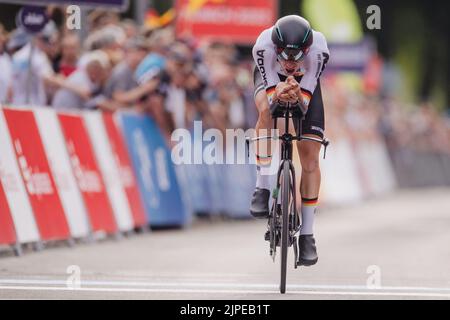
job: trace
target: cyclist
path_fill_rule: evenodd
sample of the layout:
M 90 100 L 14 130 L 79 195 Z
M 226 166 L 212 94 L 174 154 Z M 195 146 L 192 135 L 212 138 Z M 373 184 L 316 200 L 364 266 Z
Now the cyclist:
M 305 116 L 300 134 L 322 139 L 324 135 L 324 112 L 319 78 L 329 58 L 329 52 L 324 35 L 312 29 L 308 21 L 297 15 L 289 15 L 279 19 L 274 26 L 263 31 L 257 39 L 252 51 L 256 65 L 254 73 L 254 83 L 255 87 L 254 96 L 259 115 L 255 130 L 258 136 L 266 134 L 272 127 L 271 113 L 275 111 L 272 107 L 278 102 L 290 102 L 301 108 Z M 300 191 L 302 202 L 301 206 L 302 224 L 299 239 L 299 264 L 308 266 L 316 263 L 318 259 L 313 231 L 314 217 L 317 208 L 321 177 L 319 165 L 319 155 L 321 144 L 309 141 L 300 141 L 297 145 L 302 168 Z M 250 211 L 253 216 L 259 218 L 265 218 L 269 217 L 270 176 L 261 173 L 261 167 L 270 166 L 271 157 L 270 153 L 265 155 L 257 153 L 257 181 L 251 204 Z M 295 130 L 298 131 L 298 121 L 294 121 Z

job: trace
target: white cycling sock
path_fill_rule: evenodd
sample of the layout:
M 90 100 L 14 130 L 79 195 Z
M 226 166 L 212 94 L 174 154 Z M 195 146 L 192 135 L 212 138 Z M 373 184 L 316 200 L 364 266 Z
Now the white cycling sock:
M 265 174 L 261 174 L 261 168 L 258 164 L 257 167 L 257 172 L 256 187 L 262 189 L 266 189 L 270 191 L 270 175 Z
M 302 198 L 301 212 L 302 214 L 302 224 L 300 232 L 300 235 L 312 235 L 313 233 L 313 229 L 315 214 L 317 207 L 318 203 L 318 199 L 317 198 L 313 199 L 310 199 Z

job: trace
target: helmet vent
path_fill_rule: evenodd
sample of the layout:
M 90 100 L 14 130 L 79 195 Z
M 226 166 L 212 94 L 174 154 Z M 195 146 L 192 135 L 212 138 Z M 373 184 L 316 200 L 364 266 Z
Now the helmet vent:
M 277 37 L 278 37 L 280 41 L 284 41 L 280 31 L 277 25 L 276 27 L 276 31 Z
M 303 42 L 304 44 L 307 39 L 311 29 L 308 29 L 302 42 L 302 44 Z

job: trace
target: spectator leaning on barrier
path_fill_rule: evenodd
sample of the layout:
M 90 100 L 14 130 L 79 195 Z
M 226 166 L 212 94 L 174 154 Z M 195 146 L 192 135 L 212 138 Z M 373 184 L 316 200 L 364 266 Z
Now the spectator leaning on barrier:
M 9 95 L 8 88 L 10 88 L 12 76 L 12 64 L 11 59 L 9 55 L 6 50 L 7 35 L 2 25 L 0 23 L 0 104 L 9 101 Z
M 143 85 L 149 82 L 156 81 L 156 89 L 145 96 L 141 100 L 142 103 L 139 106 L 139 111 L 146 113 L 153 118 L 166 139 L 167 143 L 170 143 L 170 136 L 174 126 L 170 113 L 165 109 L 165 101 L 167 96 L 170 79 L 165 70 L 166 66 L 166 60 L 162 55 L 152 52 L 144 59 L 137 69 L 135 76 L 139 83 Z
M 186 117 L 186 97 L 185 82 L 187 74 L 189 73 L 192 67 L 192 55 L 188 47 L 180 42 L 177 42 L 171 46 L 170 50 L 168 53 L 165 71 L 168 79 L 168 87 L 167 98 L 165 104 L 166 109 L 171 115 L 176 128 L 187 128 Z
M 57 91 L 53 99 L 52 105 L 57 109 L 94 109 L 98 108 L 106 110 L 114 109 L 114 104 L 107 100 L 102 93 L 102 87 L 109 74 L 110 64 L 107 54 L 100 50 L 96 50 L 87 54 L 84 58 L 84 64 L 67 79 L 67 85 L 71 89 L 63 88 Z
M 220 124 L 210 111 L 209 106 L 204 97 L 208 83 L 207 82 L 207 78 L 202 74 L 202 65 L 197 65 L 188 72 L 185 80 L 186 100 L 186 123 L 192 127 L 194 121 L 203 120 L 203 128 L 219 128 Z
M 96 50 L 103 50 L 108 56 L 110 61 L 113 66 L 117 64 L 123 60 L 123 46 L 126 41 L 126 35 L 124 30 L 118 25 L 109 24 L 96 31 L 92 32 L 84 42 L 84 49 L 86 52 Z M 84 59 L 81 57 L 81 61 Z
M 139 65 L 146 56 L 149 49 L 145 38 L 136 37 L 127 41 L 125 45 L 125 60 L 115 66 L 105 86 L 105 94 L 108 98 L 113 100 L 118 104 L 124 107 L 132 107 L 140 103 L 143 98 L 156 89 L 158 85 L 158 82 L 155 78 L 139 85 L 135 77 L 136 70 Z

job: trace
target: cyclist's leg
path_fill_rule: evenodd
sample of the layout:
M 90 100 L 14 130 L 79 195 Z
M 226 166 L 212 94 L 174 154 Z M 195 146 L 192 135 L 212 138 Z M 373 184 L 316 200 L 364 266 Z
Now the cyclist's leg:
M 270 140 L 262 140 L 256 143 L 256 153 L 257 175 L 256 188 L 252 198 L 250 211 L 253 216 L 258 217 L 266 217 L 269 213 L 269 208 L 268 204 L 270 195 L 270 177 L 264 169 L 270 167 L 271 163 L 271 156 Z M 270 132 L 273 126 L 267 97 L 264 86 L 263 81 L 258 69 L 255 66 L 254 75 L 254 82 L 255 88 L 254 99 L 256 107 L 258 111 L 258 118 L 255 129 L 256 136 L 263 136 L 270 135 Z
M 317 260 L 317 256 L 313 234 L 313 229 L 315 213 L 317 208 L 321 179 L 321 175 L 319 163 L 319 157 L 321 145 L 315 142 L 307 141 L 302 141 L 297 143 L 302 169 L 300 189 L 302 200 L 301 210 L 302 220 L 301 236 L 299 239 L 299 244 L 301 252 L 300 256 L 300 260 L 304 260 L 304 264 L 314 264 Z M 324 116 L 323 103 L 321 93 L 320 83 L 319 81 L 311 100 L 308 112 L 302 125 L 302 135 L 323 139 L 324 129 Z

